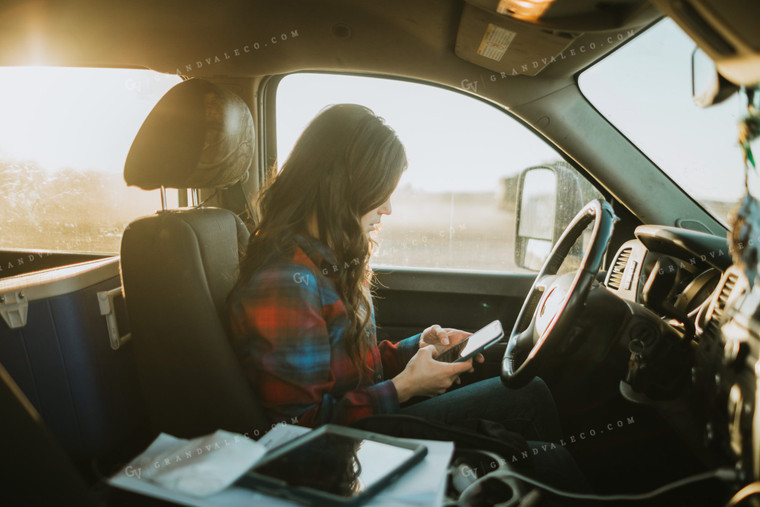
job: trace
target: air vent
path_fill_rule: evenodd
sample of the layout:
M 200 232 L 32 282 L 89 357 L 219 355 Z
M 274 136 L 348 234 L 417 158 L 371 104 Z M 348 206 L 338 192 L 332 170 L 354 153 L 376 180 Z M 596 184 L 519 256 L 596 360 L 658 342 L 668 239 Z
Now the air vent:
M 628 247 L 620 251 L 613 265 L 608 277 L 607 286 L 609 288 L 615 290 L 619 289 L 624 276 L 625 269 L 632 252 L 632 248 Z
M 734 272 L 730 272 L 726 278 L 725 282 L 722 287 L 714 306 L 711 318 L 711 323 L 720 323 L 727 304 L 733 290 L 736 285 L 739 276 Z

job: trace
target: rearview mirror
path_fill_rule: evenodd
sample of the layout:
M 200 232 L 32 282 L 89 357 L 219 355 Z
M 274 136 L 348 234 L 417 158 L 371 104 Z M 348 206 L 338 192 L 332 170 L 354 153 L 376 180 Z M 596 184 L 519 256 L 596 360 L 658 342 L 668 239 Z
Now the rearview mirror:
M 518 186 L 516 220 L 515 261 L 518 266 L 533 271 L 538 271 L 548 256 L 552 248 L 566 227 L 581 208 L 588 202 L 596 198 L 603 198 L 597 189 L 567 164 L 563 162 L 533 167 L 526 169 L 520 174 Z M 571 251 L 569 255 L 582 255 L 582 252 Z
M 692 96 L 695 103 L 700 107 L 705 108 L 723 101 L 737 91 L 739 87 L 722 77 L 719 73 L 712 59 L 703 51 L 696 46 L 692 53 L 691 66 L 692 90 Z

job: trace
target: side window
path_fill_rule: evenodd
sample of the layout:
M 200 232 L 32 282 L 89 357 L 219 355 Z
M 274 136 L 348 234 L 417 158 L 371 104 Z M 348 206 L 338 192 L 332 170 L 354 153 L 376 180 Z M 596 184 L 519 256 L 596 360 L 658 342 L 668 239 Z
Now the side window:
M 277 151 L 280 165 L 284 162 L 303 129 L 319 111 L 330 104 L 357 103 L 369 107 L 394 129 L 406 148 L 409 165 L 391 199 L 393 213 L 383 218 L 383 229 L 377 236 L 379 246 L 372 265 L 381 266 L 510 272 L 535 270 L 529 262 L 515 263 L 516 217 L 519 177 L 528 167 L 561 165 L 564 172 L 569 167 L 552 147 L 502 110 L 465 95 L 438 87 L 389 79 L 309 73 L 287 75 L 280 83 L 277 92 Z M 543 228 L 552 229 L 554 212 L 537 217 L 550 223 Z M 522 258 L 526 258 L 526 247 L 521 247 Z
M 123 177 L 123 167 L 130 146 L 143 121 L 160 97 L 181 78 L 143 70 L 37 67 L 10 67 L 0 69 L 0 212 L 0 249 L 31 251 L 62 251 L 112 254 L 119 252 L 121 233 L 131 220 L 160 208 L 160 194 L 127 187 Z

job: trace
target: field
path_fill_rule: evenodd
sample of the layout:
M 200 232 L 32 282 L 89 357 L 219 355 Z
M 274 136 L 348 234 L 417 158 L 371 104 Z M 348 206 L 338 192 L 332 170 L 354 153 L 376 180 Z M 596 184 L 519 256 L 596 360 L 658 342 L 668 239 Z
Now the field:
M 44 250 L 113 253 L 119 252 L 121 233 L 130 221 L 137 217 L 152 213 L 161 206 L 158 192 L 148 192 L 126 187 L 121 176 L 94 171 L 63 170 L 51 173 L 31 163 L 4 164 L 0 171 L 0 193 L 4 202 L 0 209 L 0 248 L 36 251 Z M 380 247 L 375 253 L 373 264 L 439 268 L 497 270 L 513 270 L 514 216 L 513 203 L 503 200 L 495 193 L 426 193 L 407 188 L 399 188 L 392 198 L 393 214 L 383 217 L 383 229 L 375 235 Z
M 12 162 L 0 165 L 0 248 L 34 251 L 55 251 L 119 253 L 121 233 L 130 221 L 137 217 L 155 212 L 161 206 L 158 192 L 148 192 L 126 187 L 121 175 L 108 174 L 98 171 L 78 171 L 67 169 L 51 173 L 31 163 Z M 504 178 L 501 192 L 468 193 L 458 192 L 428 193 L 409 187 L 397 189 L 392 198 L 392 215 L 383 217 L 382 229 L 374 235 L 380 247 L 374 253 L 373 264 L 377 266 L 398 266 L 505 271 L 519 271 L 514 261 L 515 209 L 514 199 L 516 179 Z M 705 204 L 724 220 L 735 204 L 709 201 Z
M 496 193 L 455 193 L 433 194 L 411 191 L 398 192 L 392 199 L 393 214 L 383 217 L 383 226 L 377 237 L 380 247 L 373 263 L 384 265 L 511 271 L 516 269 L 513 252 L 515 224 L 514 209 L 501 209 Z

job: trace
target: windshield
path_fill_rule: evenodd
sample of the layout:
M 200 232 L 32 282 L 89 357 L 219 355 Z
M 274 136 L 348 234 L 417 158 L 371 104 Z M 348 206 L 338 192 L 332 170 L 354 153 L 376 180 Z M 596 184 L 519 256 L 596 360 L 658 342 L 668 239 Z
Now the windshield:
M 703 109 L 693 103 L 691 87 L 691 56 L 696 44 L 670 19 L 664 19 L 639 37 L 582 73 L 579 80 L 580 88 L 589 101 L 617 128 L 684 190 L 722 222 L 727 223 L 729 213 L 744 192 L 743 160 L 738 141 L 737 124 L 747 111 L 744 100 L 737 93 L 722 103 Z

